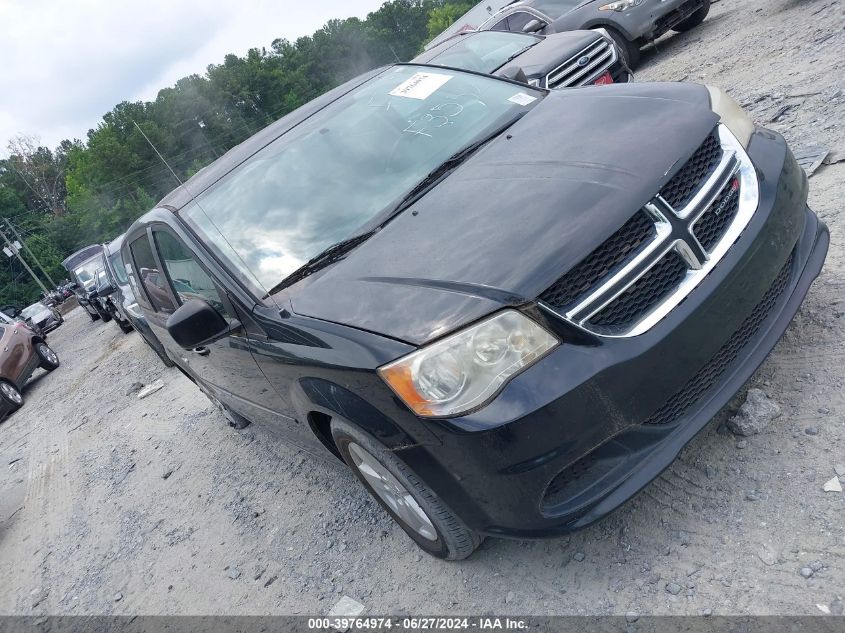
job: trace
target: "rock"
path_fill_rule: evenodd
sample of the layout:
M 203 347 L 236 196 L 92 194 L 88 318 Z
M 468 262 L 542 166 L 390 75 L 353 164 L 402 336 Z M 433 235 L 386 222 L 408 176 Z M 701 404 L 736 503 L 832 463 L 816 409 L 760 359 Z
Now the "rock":
M 678 595 L 682 589 L 680 585 L 674 582 L 671 582 L 666 584 L 665 590 L 669 593 L 673 595 Z
M 834 470 L 837 476 L 841 477 L 845 476 L 845 464 L 837 464 L 834 466 Z
M 237 568 L 233 567 L 229 567 L 226 573 L 227 577 L 233 580 L 234 580 L 240 577 L 241 573 Z
M 757 555 L 764 564 L 768 566 L 772 566 L 778 562 L 778 554 L 772 548 L 765 544 L 758 553 Z
M 757 501 L 763 498 L 760 492 L 755 490 L 750 490 L 745 493 L 745 499 L 748 501 Z
M 802 567 L 799 572 L 802 577 L 806 579 L 808 579 L 813 576 L 813 570 L 809 567 Z
M 824 566 L 820 561 L 816 560 L 816 561 L 811 562 L 810 567 L 814 573 L 820 571 L 824 568 Z
M 843 492 L 842 484 L 836 476 L 826 482 L 823 487 L 823 491 L 828 492 Z
M 703 610 L 702 615 L 705 617 L 710 617 L 712 614 L 712 609 L 708 608 L 707 608 Z
M 266 588 L 273 584 L 278 578 L 278 576 L 271 576 L 264 584 L 264 588 Z
M 804 428 L 804 433 L 807 435 L 813 436 L 818 435 L 819 431 L 817 427 L 812 426 Z
M 585 558 L 585 554 L 582 552 L 576 552 L 573 557 L 575 561 L 581 562 L 586 559 Z
M 129 396 L 139 391 L 144 387 L 143 383 L 138 382 L 134 382 L 129 386 L 125 392 L 125 396 Z
M 639 614 L 633 611 L 628 611 L 625 616 L 627 624 L 628 623 L 636 623 L 639 618 Z
M 344 595 L 332 608 L 327 615 L 329 618 L 336 617 L 358 617 L 364 610 L 364 605 L 349 596 Z
M 114 602 L 118 602 L 122 600 L 123 598 L 123 594 L 120 592 L 118 592 L 114 594 L 113 598 Z
M 747 448 L 747 440 L 743 439 L 736 442 L 736 448 L 741 450 Z
M 508 591 L 505 597 L 505 603 L 507 604 L 511 603 L 514 599 L 514 592 L 512 591 Z
M 762 390 L 755 388 L 748 389 L 746 400 L 737 413 L 727 423 L 728 428 L 737 435 L 748 436 L 760 433 L 768 426 L 770 422 L 781 415 L 781 407 L 769 398 Z
M 830 409 L 829 409 L 825 407 L 821 407 L 817 409 L 818 413 L 823 414 L 821 415 L 826 415 L 830 414 Z
M 147 397 L 152 394 L 160 390 L 164 387 L 164 383 L 160 378 L 154 382 L 148 385 L 139 391 L 137 395 L 138 399 L 142 399 Z
M 707 465 L 705 469 L 705 473 L 707 478 L 710 479 L 715 479 L 718 474 L 718 470 L 714 467 L 710 465 Z
M 174 473 L 173 469 L 169 469 L 162 473 L 161 478 L 166 480 L 167 479 Z

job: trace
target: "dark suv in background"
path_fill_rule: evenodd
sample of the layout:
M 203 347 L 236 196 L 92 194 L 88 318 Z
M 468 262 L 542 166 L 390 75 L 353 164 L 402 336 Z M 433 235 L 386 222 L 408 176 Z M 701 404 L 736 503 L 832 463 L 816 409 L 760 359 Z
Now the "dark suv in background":
M 420 547 L 435 556 L 452 559 L 468 556 L 485 536 L 547 537 L 578 529 L 614 510 L 659 474 L 748 379 L 781 337 L 822 266 L 829 242 L 827 229 L 807 206 L 808 181 L 780 134 L 756 126 L 726 92 L 690 83 L 635 83 L 546 92 L 500 78 L 431 66 L 396 65 L 358 78 L 320 97 L 261 131 L 200 172 L 129 228 L 122 250 L 139 303 L 151 327 L 181 369 L 235 417 L 272 425 L 299 447 L 339 455 L 374 497 Z
M 671 30 L 686 31 L 702 23 L 709 12 L 711 0 L 516 0 L 508 3 L 485 1 L 476 6 L 428 44 L 427 49 L 447 39 L 458 32 L 470 29 L 546 34 L 577 30 L 602 28 L 612 37 L 621 51 L 628 68 L 635 68 L 640 58 L 640 48 Z

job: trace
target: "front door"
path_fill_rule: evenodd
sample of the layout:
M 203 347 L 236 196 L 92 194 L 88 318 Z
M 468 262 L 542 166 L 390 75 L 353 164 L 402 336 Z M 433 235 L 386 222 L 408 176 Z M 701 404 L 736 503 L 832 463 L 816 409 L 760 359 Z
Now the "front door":
M 155 312 L 148 317 L 149 325 L 172 359 L 224 403 L 251 421 L 278 421 L 280 411 L 285 409 L 282 400 L 261 371 L 250 352 L 247 329 L 250 323 L 251 306 L 244 306 L 225 291 L 182 240 L 167 228 L 153 227 L 149 236 L 145 235 L 130 244 L 138 284 L 142 286 Z M 180 347 L 170 336 L 166 328 L 166 320 L 183 302 L 200 298 L 217 310 L 233 327 L 225 337 L 191 351 Z

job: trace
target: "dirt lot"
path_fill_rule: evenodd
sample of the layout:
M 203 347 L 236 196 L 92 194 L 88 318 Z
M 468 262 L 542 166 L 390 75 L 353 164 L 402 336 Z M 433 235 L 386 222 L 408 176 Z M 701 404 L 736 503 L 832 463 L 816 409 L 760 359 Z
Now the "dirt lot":
M 595 526 L 566 538 L 533 543 L 488 539 L 481 550 L 464 563 L 443 563 L 420 554 L 343 468 L 285 447 L 267 427 L 233 431 L 199 391 L 175 369 L 166 370 L 136 334 L 122 335 L 114 324 L 92 324 L 79 308 L 50 339 L 64 363 L 53 375 L 37 375 L 25 391 L 26 407 L 0 425 L 0 559 L 0 613 L 144 614 L 175 613 L 218 614 L 325 613 L 344 593 L 366 604 L 367 613 L 621 614 L 630 611 L 648 614 L 820 614 L 823 609 L 841 613 L 845 586 L 845 493 L 823 492 L 823 485 L 845 461 L 845 247 L 845 163 L 822 167 L 811 180 L 811 204 L 831 228 L 832 244 L 826 267 L 788 333 L 751 382 L 779 403 L 784 413 L 761 434 L 741 440 L 724 429 L 727 410 L 695 439 L 674 465 L 625 508 Z M 841 153 L 845 148 L 843 4 L 829 0 L 722 0 L 701 29 L 659 41 L 658 52 L 648 52 L 637 79 L 707 81 L 726 87 L 759 121 L 783 133 L 796 148 L 822 144 Z M 149 383 L 162 377 L 165 387 L 141 401 L 130 390 L 134 382 Z

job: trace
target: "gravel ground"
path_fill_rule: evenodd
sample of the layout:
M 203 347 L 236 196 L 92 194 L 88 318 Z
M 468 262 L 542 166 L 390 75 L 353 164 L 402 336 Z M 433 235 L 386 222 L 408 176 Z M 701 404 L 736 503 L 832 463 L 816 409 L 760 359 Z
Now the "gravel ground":
M 845 162 L 822 167 L 811 180 L 811 204 L 832 230 L 831 250 L 826 267 L 787 334 L 751 382 L 757 408 L 770 397 L 782 410 L 760 433 L 746 438 L 732 434 L 724 423 L 745 399 L 742 394 L 688 447 L 674 465 L 623 509 L 588 529 L 558 540 L 524 542 L 490 539 L 465 563 L 444 563 L 420 554 L 369 498 L 346 470 L 284 446 L 268 428 L 229 429 L 216 409 L 175 369 L 166 370 L 136 334 L 122 335 L 113 324 L 93 324 L 77 309 L 50 338 L 64 365 L 50 376 L 39 372 L 26 389 L 27 406 L 0 425 L 0 462 L 6 474 L 0 481 L 0 613 L 39 614 L 223 614 L 326 613 L 344 593 L 366 604 L 366 613 L 657 614 L 804 614 L 841 613 L 845 588 L 845 493 L 822 491 L 837 465 L 845 463 L 845 310 L 842 201 L 845 197 Z M 722 0 L 701 29 L 664 38 L 647 54 L 637 79 L 706 81 L 725 87 L 762 122 L 783 133 L 796 148 L 818 145 L 845 151 L 845 125 L 843 4 L 827 0 Z M 132 390 L 133 383 L 149 384 L 161 377 L 165 387 L 140 401 Z

